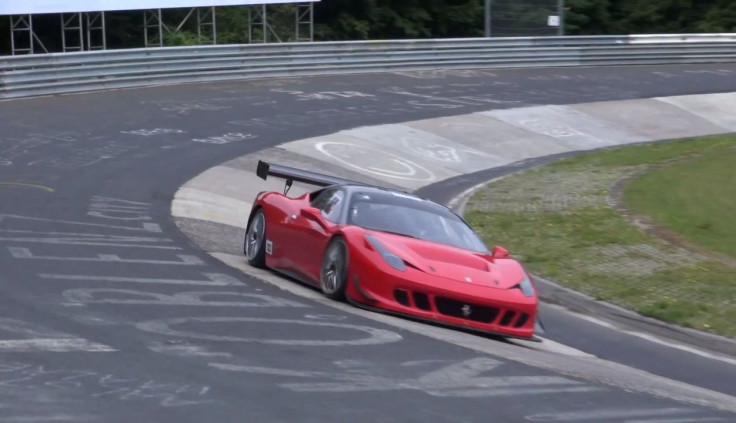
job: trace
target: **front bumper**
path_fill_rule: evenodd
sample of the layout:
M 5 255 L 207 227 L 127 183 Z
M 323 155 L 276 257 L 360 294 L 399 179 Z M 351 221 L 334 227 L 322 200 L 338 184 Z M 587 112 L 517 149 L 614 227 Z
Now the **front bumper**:
M 538 308 L 538 296 L 526 297 L 517 289 L 497 289 L 453 281 L 412 269 L 402 272 L 385 271 L 371 266 L 352 268 L 362 270 L 349 272 L 348 298 L 354 303 L 358 303 L 364 307 L 449 326 L 492 334 L 530 340 L 534 338 L 534 331 Z

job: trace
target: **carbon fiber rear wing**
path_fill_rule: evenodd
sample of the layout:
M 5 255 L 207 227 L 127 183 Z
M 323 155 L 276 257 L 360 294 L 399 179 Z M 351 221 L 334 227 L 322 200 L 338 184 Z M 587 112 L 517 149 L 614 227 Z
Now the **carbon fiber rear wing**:
M 353 184 L 366 185 L 364 183 L 318 173 L 301 169 L 270 163 L 259 160 L 256 172 L 257 176 L 265 180 L 270 176 L 287 180 L 284 192 L 286 194 L 294 181 L 324 187 L 343 184 Z

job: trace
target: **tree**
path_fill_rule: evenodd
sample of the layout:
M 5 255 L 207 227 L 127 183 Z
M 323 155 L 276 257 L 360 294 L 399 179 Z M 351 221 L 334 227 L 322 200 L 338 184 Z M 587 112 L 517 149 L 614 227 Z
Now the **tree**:
M 612 30 L 610 9 L 611 5 L 609 0 L 566 0 L 565 26 L 566 34 L 573 35 L 601 35 L 610 34 Z

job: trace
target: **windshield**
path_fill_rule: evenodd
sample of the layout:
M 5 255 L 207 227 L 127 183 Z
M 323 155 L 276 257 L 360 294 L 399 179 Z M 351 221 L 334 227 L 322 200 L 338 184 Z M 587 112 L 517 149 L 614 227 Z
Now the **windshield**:
M 487 252 L 487 247 L 469 226 L 460 218 L 449 210 L 439 205 L 410 196 L 389 192 L 357 192 L 352 195 L 348 216 L 348 223 L 368 229 L 394 233 L 474 251 Z

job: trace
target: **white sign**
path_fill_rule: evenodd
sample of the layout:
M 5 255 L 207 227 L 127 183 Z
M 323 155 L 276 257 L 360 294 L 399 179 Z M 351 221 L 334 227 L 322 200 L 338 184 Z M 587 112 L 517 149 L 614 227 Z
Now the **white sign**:
M 555 15 L 550 15 L 552 16 L 548 16 L 548 26 L 554 27 L 558 27 L 560 24 L 560 20 L 559 16 Z
M 0 4 L 0 15 L 30 14 L 65 13 L 130 10 L 143 10 L 177 8 L 249 5 L 258 4 L 297 3 L 320 1 L 318 0 L 128 0 L 124 1 L 116 0 L 27 0 L 23 1 L 15 0 L 2 0 Z

